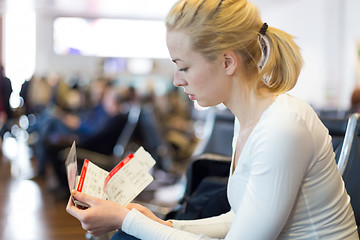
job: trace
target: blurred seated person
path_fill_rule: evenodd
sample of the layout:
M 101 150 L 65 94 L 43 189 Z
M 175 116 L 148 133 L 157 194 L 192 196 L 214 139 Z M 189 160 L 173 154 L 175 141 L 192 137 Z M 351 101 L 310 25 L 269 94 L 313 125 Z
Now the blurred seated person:
M 46 162 L 51 163 L 59 181 L 60 186 L 66 186 L 65 171 L 63 161 L 58 160 L 58 155 L 61 150 L 71 145 L 72 141 L 76 141 L 79 146 L 93 138 L 100 135 L 105 131 L 109 134 L 106 138 L 101 140 L 98 144 L 97 151 L 104 153 L 109 150 L 100 148 L 102 147 L 107 148 L 112 145 L 106 140 L 116 141 L 117 136 L 126 122 L 129 105 L 127 104 L 130 97 L 127 89 L 120 89 L 106 82 L 96 82 L 93 87 L 94 98 L 101 99 L 97 105 L 77 115 L 65 112 L 61 112 L 51 117 L 40 127 L 39 134 L 39 139 L 36 146 L 35 152 L 38 162 L 37 178 L 42 178 L 45 176 Z M 112 130 L 108 130 L 115 127 L 118 131 Z
M 53 119 L 50 123 L 45 135 L 47 143 L 58 145 L 63 143 L 68 144 L 74 140 L 79 141 L 90 136 L 99 131 L 110 117 L 114 116 L 122 112 L 120 108 L 121 106 L 119 100 L 123 100 L 120 95 L 119 89 L 111 85 L 111 83 L 105 82 L 96 82 L 92 88 L 91 94 L 95 96 L 93 98 L 92 96 L 93 104 L 86 109 L 78 114 L 67 111 L 57 110 Z M 126 95 L 123 91 L 122 95 L 126 100 Z
M 27 115 L 32 114 L 37 114 L 43 111 L 48 106 L 51 99 L 52 89 L 50 85 L 45 76 L 37 76 L 33 75 L 30 79 L 25 81 L 22 85 L 20 93 L 20 96 L 23 98 L 25 107 L 25 112 Z
M 360 114 L 360 86 L 357 86 L 353 91 L 351 97 L 351 103 L 350 112 L 352 113 L 359 112 Z
M 52 73 L 47 76 L 38 76 L 34 75 L 28 80 L 27 80 L 22 84 L 20 94 L 24 101 L 25 111 L 27 115 L 32 114 L 42 114 L 44 111 L 47 112 L 54 109 L 68 109 L 77 104 L 78 102 L 74 97 L 73 93 L 75 90 L 70 87 L 59 74 Z

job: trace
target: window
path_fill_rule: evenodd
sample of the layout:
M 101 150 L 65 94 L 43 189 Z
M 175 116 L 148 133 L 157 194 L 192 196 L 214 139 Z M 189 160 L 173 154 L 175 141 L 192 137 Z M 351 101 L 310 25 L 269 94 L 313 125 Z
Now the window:
M 56 54 L 63 55 L 80 55 L 89 56 L 112 57 L 137 58 L 168 58 L 168 51 L 166 45 L 165 36 L 166 30 L 164 22 L 159 20 L 141 20 L 119 19 L 107 19 L 105 18 L 91 19 L 68 17 L 61 17 L 54 20 L 54 50 Z

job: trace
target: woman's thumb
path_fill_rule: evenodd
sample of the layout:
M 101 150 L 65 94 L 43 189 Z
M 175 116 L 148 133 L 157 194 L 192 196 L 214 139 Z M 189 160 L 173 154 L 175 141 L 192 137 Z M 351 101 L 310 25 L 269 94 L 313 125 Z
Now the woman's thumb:
M 72 196 L 77 200 L 81 202 L 86 203 L 90 205 L 91 205 L 92 201 L 92 197 L 91 196 L 81 192 L 75 191 L 77 190 L 72 190 L 71 193 Z

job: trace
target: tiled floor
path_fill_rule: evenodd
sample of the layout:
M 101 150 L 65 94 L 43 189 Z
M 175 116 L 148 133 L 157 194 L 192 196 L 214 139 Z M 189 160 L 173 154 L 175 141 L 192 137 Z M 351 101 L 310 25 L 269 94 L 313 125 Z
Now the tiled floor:
M 56 200 L 47 189 L 50 183 L 45 181 L 37 182 L 29 180 L 33 175 L 33 165 L 31 149 L 26 145 L 26 132 L 19 130 L 16 137 L 5 136 L 2 146 L 2 154 L 0 158 L 0 239 L 5 240 L 74 240 L 85 239 L 85 232 L 81 227 L 79 222 L 65 211 L 67 200 Z

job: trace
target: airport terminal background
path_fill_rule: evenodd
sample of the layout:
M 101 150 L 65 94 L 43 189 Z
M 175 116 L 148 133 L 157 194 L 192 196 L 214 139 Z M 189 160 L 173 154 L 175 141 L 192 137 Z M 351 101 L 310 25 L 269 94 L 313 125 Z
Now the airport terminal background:
M 51 138 L 44 137 L 43 130 L 54 116 L 86 116 L 103 98 L 94 99 L 94 89 L 99 90 L 103 83 L 114 91 L 113 98 L 106 99 L 119 108 L 109 118 L 114 125 L 108 124 L 108 128 L 83 144 L 87 151 L 96 152 L 113 159 L 114 151 L 118 139 L 126 143 L 126 151 L 132 151 L 142 144 L 159 160 L 155 173 L 156 181 L 137 200 L 146 203 L 162 217 L 177 204 L 184 191 L 186 179 L 185 172 L 192 158 L 205 151 L 205 144 L 210 144 L 210 135 L 214 133 L 216 119 L 229 117 L 227 110 L 222 106 L 204 109 L 190 101 L 182 91 L 171 86 L 175 67 L 168 55 L 165 40 L 165 29 L 162 20 L 175 0 L 126 0 L 122 1 L 114 0 L 36 0 L 24 2 L 20 0 L 0 0 L 0 61 L 4 69 L 5 76 L 11 80 L 13 91 L 9 100 L 12 108 L 11 115 L 2 126 L 0 173 L 0 240 L 37 239 L 84 239 L 88 237 L 77 220 L 65 212 L 68 193 L 57 187 L 61 182 L 51 162 L 46 162 L 46 177 L 38 178 L 39 155 L 43 151 L 49 151 L 51 158 L 60 160 L 76 134 L 68 135 L 50 134 Z M 262 12 L 262 19 L 270 25 L 284 30 L 295 36 L 303 54 L 304 66 L 296 87 L 290 92 L 310 103 L 321 117 L 343 118 L 351 111 L 358 111 L 352 104 L 352 93 L 360 84 L 360 29 L 356 23 L 360 22 L 360 0 L 253 0 Z M 129 137 L 119 137 L 126 125 Z M 221 154 L 228 155 L 231 150 L 223 148 Z M 46 143 L 49 147 L 44 150 L 39 143 Z M 98 138 L 106 147 L 101 149 Z M 130 111 L 133 118 L 128 125 Z

